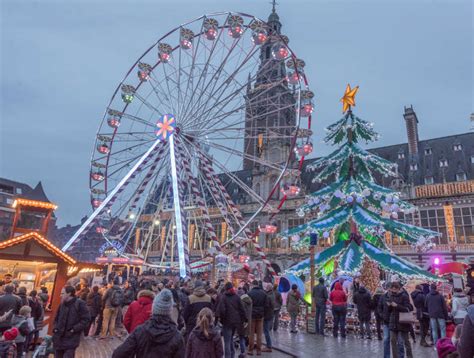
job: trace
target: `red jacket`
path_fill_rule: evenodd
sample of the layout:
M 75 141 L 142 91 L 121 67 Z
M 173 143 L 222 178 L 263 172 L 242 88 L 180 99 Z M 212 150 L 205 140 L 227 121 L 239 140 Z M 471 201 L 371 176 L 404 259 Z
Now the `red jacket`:
M 124 325 L 128 333 L 132 333 L 136 327 L 144 323 L 151 317 L 152 309 L 152 305 L 154 297 L 154 293 L 147 290 L 143 290 L 138 293 L 138 299 L 132 302 L 129 306 L 124 318 Z
M 340 282 L 336 282 L 334 288 L 331 292 L 329 298 L 332 303 L 333 306 L 345 306 L 347 303 L 347 297 L 345 293 L 342 288 L 342 286 Z

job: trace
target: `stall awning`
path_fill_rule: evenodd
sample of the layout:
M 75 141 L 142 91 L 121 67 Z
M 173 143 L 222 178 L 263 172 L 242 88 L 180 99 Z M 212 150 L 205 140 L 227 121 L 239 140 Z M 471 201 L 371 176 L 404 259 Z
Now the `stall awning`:
M 31 232 L 0 242 L 0 259 L 6 259 L 43 260 L 47 262 L 52 262 L 63 261 L 70 265 L 75 265 L 76 261 L 53 244 L 46 238 L 37 232 L 36 232 Z

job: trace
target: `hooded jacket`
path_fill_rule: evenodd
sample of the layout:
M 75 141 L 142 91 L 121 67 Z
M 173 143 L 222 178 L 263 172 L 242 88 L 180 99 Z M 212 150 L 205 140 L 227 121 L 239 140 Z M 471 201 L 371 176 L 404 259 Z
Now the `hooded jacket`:
M 347 304 L 347 296 L 343 290 L 340 282 L 336 282 L 334 286 L 334 288 L 331 292 L 329 298 L 332 303 L 333 306 L 346 306 Z
M 467 314 L 467 308 L 469 305 L 469 299 L 465 294 L 456 292 L 452 300 L 452 309 L 451 313 L 452 313 L 454 319 L 457 319 L 462 320 Z
M 81 334 L 88 325 L 90 321 L 90 314 L 85 302 L 74 296 L 70 301 L 62 302 L 60 305 L 54 321 L 53 338 L 53 343 L 55 348 L 64 350 L 77 348 L 79 346 Z
M 445 298 L 436 290 L 431 290 L 426 298 L 425 304 L 430 318 L 444 319 L 448 319 L 448 313 Z
M 201 286 L 194 289 L 193 294 L 188 297 L 188 302 L 183 312 L 183 318 L 185 322 L 186 326 L 186 331 L 191 332 L 194 328 L 196 324 L 196 320 L 199 313 L 205 307 L 213 309 L 211 297 L 207 295 L 204 287 Z
M 239 333 L 239 335 L 247 336 L 249 335 L 250 323 L 252 319 L 252 300 L 248 294 L 243 294 L 240 298 L 242 302 L 248 324 L 246 328 L 245 329 L 242 325 L 238 333 Z
M 464 320 L 462 328 L 462 332 L 459 343 L 457 348 L 460 356 L 460 358 L 470 358 L 474 357 L 474 338 L 473 340 L 474 334 L 474 304 L 471 304 L 467 309 L 467 314 Z
M 221 336 L 219 332 L 213 326 L 210 330 L 207 338 L 202 330 L 197 326 L 191 333 L 188 339 L 185 357 L 188 358 L 220 358 L 224 356 L 223 347 Z
M 301 295 L 299 291 L 297 290 L 293 290 L 293 289 L 288 293 L 287 300 L 287 309 L 288 313 L 299 313 L 300 307 L 300 303 Z
M 112 358 L 153 358 L 157 357 L 164 358 L 184 358 L 185 352 L 184 340 L 178 331 L 177 326 L 168 315 L 153 315 L 146 323 L 137 327 L 120 346 L 115 349 Z
M 357 309 L 359 320 L 364 321 L 370 321 L 371 315 L 371 296 L 369 292 L 366 288 L 361 286 L 354 294 L 353 298 L 353 302 L 357 305 Z
M 136 328 L 138 326 L 144 323 L 151 317 L 152 309 L 152 305 L 154 297 L 154 292 L 147 290 L 141 290 L 138 295 L 138 299 L 130 304 L 124 318 L 124 325 L 128 333 L 133 332 Z

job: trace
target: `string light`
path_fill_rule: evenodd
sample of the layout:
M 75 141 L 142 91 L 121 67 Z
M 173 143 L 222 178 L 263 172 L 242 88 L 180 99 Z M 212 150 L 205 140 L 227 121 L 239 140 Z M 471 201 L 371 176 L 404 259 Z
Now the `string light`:
M 58 206 L 52 203 L 49 203 L 40 201 L 30 200 L 19 198 L 13 202 L 12 206 L 14 209 L 18 205 L 30 206 L 35 207 L 56 210 Z

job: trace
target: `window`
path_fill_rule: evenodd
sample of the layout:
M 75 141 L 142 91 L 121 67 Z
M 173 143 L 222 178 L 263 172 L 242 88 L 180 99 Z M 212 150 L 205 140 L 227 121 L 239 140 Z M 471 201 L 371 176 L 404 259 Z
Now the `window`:
M 471 164 L 474 164 L 474 155 L 472 155 L 471 158 Z
M 464 207 L 462 208 L 454 208 L 453 212 L 454 214 L 455 231 L 456 239 L 458 243 L 474 243 L 474 207 Z
M 462 145 L 460 144 L 454 144 L 453 146 L 453 150 L 456 151 L 461 151 L 462 149 Z
M 405 158 L 405 154 L 403 153 L 398 153 L 398 159 L 401 160 Z
M 432 153 L 432 149 L 430 148 L 426 148 L 424 151 L 425 155 L 431 155 Z
M 434 180 L 432 176 L 428 176 L 430 177 L 425 177 L 424 182 L 427 185 L 433 184 L 434 182 Z
M 410 170 L 412 171 L 416 171 L 417 169 L 417 165 L 415 162 L 414 164 L 410 164 Z
M 11 198 L 6 198 L 6 203 L 8 204 L 12 204 L 13 203 L 13 199 Z
M 439 165 L 442 169 L 444 167 L 448 167 L 448 160 L 446 159 L 442 159 L 439 161 Z
M 22 194 L 22 189 L 18 187 L 16 189 L 16 194 Z
M 465 181 L 467 180 L 466 175 L 465 173 L 457 173 L 456 176 L 456 181 Z

